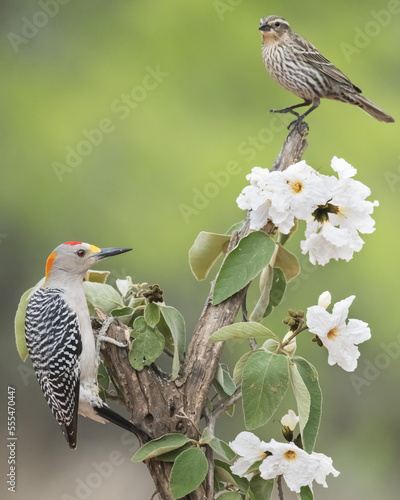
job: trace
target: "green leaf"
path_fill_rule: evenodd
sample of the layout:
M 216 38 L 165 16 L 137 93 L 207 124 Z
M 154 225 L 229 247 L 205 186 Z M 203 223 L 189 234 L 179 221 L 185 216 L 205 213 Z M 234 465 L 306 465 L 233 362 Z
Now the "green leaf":
M 238 361 L 235 366 L 233 373 L 233 380 L 236 385 L 240 384 L 242 380 L 243 372 L 244 367 L 249 357 L 256 352 L 259 352 L 256 350 L 252 350 L 247 352 L 238 360 Z
M 310 395 L 306 386 L 301 376 L 295 363 L 291 361 L 290 368 L 291 382 L 294 394 L 296 400 L 299 418 L 299 424 L 301 435 L 303 435 L 303 431 L 309 417 L 310 408 L 311 400 Z
M 310 399 L 310 407 L 308 419 L 303 429 L 302 436 L 303 447 L 306 452 L 310 453 L 313 451 L 320 424 L 322 409 L 322 393 L 318 379 L 318 374 L 314 366 L 303 358 L 299 357 L 294 357 L 293 360 L 304 383 L 309 393 Z
M 243 226 L 246 221 L 246 219 L 240 221 L 235 223 L 227 230 L 225 234 L 228 235 L 233 235 L 231 234 L 235 231 L 239 231 Z
M 112 310 L 111 314 L 113 317 L 117 317 L 121 322 L 127 325 L 129 324 L 134 312 L 133 308 L 129 307 L 124 307 L 120 308 L 117 308 Z
M 178 456 L 179 455 L 184 451 L 192 447 L 191 443 L 186 443 L 181 447 L 163 454 L 157 456 L 158 460 L 166 462 L 174 462 Z
M 264 314 L 264 317 L 268 316 L 272 311 L 274 307 L 278 306 L 282 299 L 284 295 L 286 288 L 286 281 L 285 276 L 282 270 L 278 267 L 274 267 L 274 270 L 272 286 L 270 294 L 270 299 L 269 304 Z
M 231 468 L 230 470 L 231 465 L 221 460 L 215 459 L 215 475 L 217 479 L 221 482 L 230 484 L 238 487 L 242 492 L 247 493 L 249 486 L 249 481 L 245 478 L 243 478 L 232 473 Z
M 274 479 L 266 480 L 262 479 L 259 475 L 254 475 L 250 481 L 250 494 L 252 494 L 253 500 L 270 500 L 274 487 Z
M 211 335 L 209 339 L 210 342 L 217 342 L 229 340 L 236 340 L 243 339 L 256 338 L 261 337 L 265 339 L 271 338 L 275 339 L 279 341 L 279 338 L 274 335 L 269 329 L 257 322 L 253 322 L 244 322 L 236 323 L 221 328 Z
M 273 353 L 278 349 L 280 342 L 273 339 L 267 339 L 263 344 L 260 349 L 262 349 L 267 351 L 271 353 Z
M 226 395 L 230 396 L 235 392 L 236 388 L 236 386 L 231 377 L 228 371 L 226 370 L 219 364 L 215 377 L 216 382 L 219 384 Z
M 298 499 L 301 500 L 313 500 L 313 494 L 309 486 L 302 486 L 300 490 L 300 494 L 297 494 Z
M 134 337 L 129 354 L 129 360 L 133 368 L 140 371 L 146 366 L 148 366 L 156 360 L 163 352 L 165 345 L 165 340 L 163 335 L 156 328 L 154 329 L 148 326 L 143 317 L 138 317 L 134 322 L 131 337 Z
M 125 298 L 130 290 L 131 290 L 133 286 L 131 277 L 127 277 L 126 279 L 117 279 L 116 281 L 116 285 L 122 296 L 123 297 Z
M 91 282 L 99 283 L 101 284 L 105 284 L 110 273 L 109 271 L 102 271 L 92 270 L 90 269 L 87 273 L 85 277 L 85 280 Z
M 26 361 L 29 355 L 26 344 L 25 331 L 25 319 L 26 311 L 29 301 L 30 297 L 35 291 L 41 287 L 45 280 L 43 277 L 36 285 L 28 290 L 21 296 L 17 309 L 15 316 L 14 322 L 15 340 L 18 353 L 22 361 Z
M 242 496 L 239 493 L 235 492 L 225 492 L 218 496 L 218 500 L 242 500 Z
M 189 264 L 192 272 L 197 280 L 204 280 L 215 263 L 222 254 L 226 252 L 231 236 L 201 231 L 197 237 L 193 245 L 189 251 Z
M 259 298 L 255 307 L 250 316 L 250 321 L 260 321 L 264 316 L 268 306 L 270 303 L 271 290 L 273 285 L 274 272 L 272 267 L 269 264 L 262 272 L 260 278 L 260 288 L 261 294 Z
M 180 499 L 195 490 L 204 480 L 207 474 L 208 468 L 208 463 L 204 454 L 200 448 L 190 448 L 179 455 L 175 461 L 171 471 L 170 482 L 170 487 L 171 493 L 174 499 Z
M 157 439 L 151 441 L 142 446 L 133 456 L 131 460 L 134 462 L 141 462 L 156 456 L 161 455 L 184 446 L 187 443 L 191 441 L 188 437 L 182 434 L 176 433 L 171 433 L 163 436 Z
M 222 265 L 216 280 L 213 295 L 213 305 L 217 305 L 243 288 L 260 273 L 261 270 L 268 265 L 275 249 L 275 243 L 269 236 L 262 232 L 259 231 L 251 233 L 247 236 L 241 239 L 239 243 L 227 256 Z
M 243 396 L 243 405 L 246 427 L 249 431 L 265 424 L 274 414 L 287 391 L 289 379 L 289 360 L 286 355 L 273 354 L 263 351 L 257 351 L 247 361 L 244 367 L 243 374 L 242 388 Z
M 175 380 L 178 375 L 180 366 L 179 362 L 183 355 L 186 344 L 186 331 L 185 322 L 183 317 L 178 310 L 171 306 L 167 306 L 160 303 L 159 308 L 164 320 L 170 331 L 174 342 L 174 354 L 172 368 L 172 380 Z
M 160 320 L 160 311 L 159 307 L 156 303 L 152 302 L 147 304 L 144 311 L 144 318 L 147 324 L 151 327 L 155 327 Z
M 21 296 L 16 313 L 14 321 L 15 337 L 16 345 L 18 353 L 22 361 L 26 361 L 29 355 L 26 344 L 25 331 L 25 319 L 26 309 L 29 301 L 28 299 L 34 288 L 28 290 Z
M 295 278 L 300 272 L 300 265 L 297 258 L 294 254 L 290 252 L 286 249 L 278 242 L 278 250 L 275 262 L 275 266 L 280 268 L 283 272 L 285 276 L 287 282 Z
M 201 439 L 201 443 L 208 444 L 213 450 L 215 452 L 219 455 L 225 460 L 230 461 L 234 459 L 236 455 L 227 443 L 215 437 L 210 431 L 208 427 L 206 427 L 203 432 Z
M 110 314 L 113 309 L 124 307 L 121 295 L 111 286 L 106 284 L 94 283 L 86 281 L 83 284 L 85 295 L 88 302 L 95 308 L 99 308 L 103 310 L 106 314 Z

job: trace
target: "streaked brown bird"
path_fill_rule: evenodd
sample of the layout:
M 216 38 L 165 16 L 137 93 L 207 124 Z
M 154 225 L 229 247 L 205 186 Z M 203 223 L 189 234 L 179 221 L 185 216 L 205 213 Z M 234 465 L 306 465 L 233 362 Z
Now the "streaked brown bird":
M 321 98 L 332 99 L 356 105 L 378 120 L 386 122 L 394 122 L 393 118 L 388 114 L 361 95 L 361 89 L 353 85 L 351 81 L 310 43 L 292 31 L 287 21 L 279 16 L 272 15 L 261 19 L 261 24 L 259 28 L 262 32 L 262 55 L 265 66 L 270 75 L 283 87 L 304 100 L 301 104 L 294 105 L 280 110 L 271 110 L 271 112 L 282 113 L 289 112 L 297 116 L 299 121 L 319 106 Z M 303 115 L 299 115 L 294 108 L 312 105 Z

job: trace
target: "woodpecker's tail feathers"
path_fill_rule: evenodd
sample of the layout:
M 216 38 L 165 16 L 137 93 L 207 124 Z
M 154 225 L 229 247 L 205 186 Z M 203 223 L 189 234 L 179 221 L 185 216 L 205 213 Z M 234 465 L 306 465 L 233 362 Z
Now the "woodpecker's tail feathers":
M 76 420 L 74 425 L 74 423 L 73 423 L 69 425 L 63 424 L 61 424 L 61 429 L 67 441 L 70 448 L 72 449 L 76 449 L 77 437 L 77 429 Z
M 355 94 L 354 103 L 369 114 L 375 118 L 380 121 L 387 122 L 393 122 L 395 121 L 392 116 L 391 116 L 360 94 Z
M 112 410 L 111 408 L 104 404 L 103 406 L 99 407 L 94 407 L 95 412 L 100 416 L 110 422 L 128 431 L 133 433 L 139 439 L 144 443 L 150 440 L 148 434 L 143 431 L 134 424 Z

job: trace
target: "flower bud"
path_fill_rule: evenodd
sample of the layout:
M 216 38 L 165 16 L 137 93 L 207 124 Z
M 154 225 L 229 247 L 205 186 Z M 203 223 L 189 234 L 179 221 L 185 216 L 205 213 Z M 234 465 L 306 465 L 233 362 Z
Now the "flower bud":
M 331 295 L 328 291 L 324 291 L 319 297 L 318 302 L 318 306 L 323 308 L 326 309 L 330 305 L 331 301 Z

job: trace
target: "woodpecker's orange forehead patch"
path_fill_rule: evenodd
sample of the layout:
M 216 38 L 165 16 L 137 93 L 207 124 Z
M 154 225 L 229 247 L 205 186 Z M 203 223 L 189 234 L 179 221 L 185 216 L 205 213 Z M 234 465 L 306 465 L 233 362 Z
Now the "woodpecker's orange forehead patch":
M 90 245 L 90 248 L 93 253 L 97 253 L 101 251 L 101 249 L 94 245 Z
M 54 260 L 56 257 L 56 253 L 54 252 L 52 252 L 48 258 L 46 262 L 46 278 L 48 278 L 50 271 L 53 265 Z
M 82 242 L 78 242 L 73 241 L 69 242 L 66 242 L 62 244 L 65 245 L 72 245 L 70 246 L 78 245 L 82 244 Z

